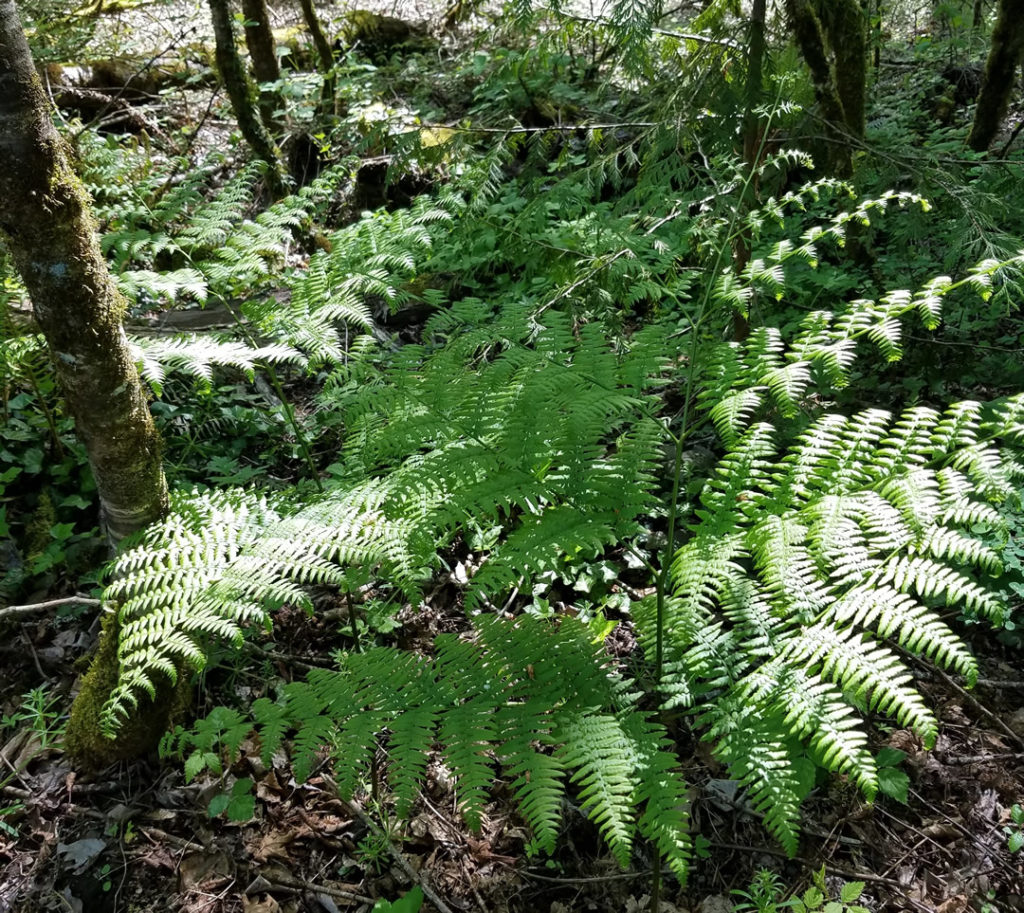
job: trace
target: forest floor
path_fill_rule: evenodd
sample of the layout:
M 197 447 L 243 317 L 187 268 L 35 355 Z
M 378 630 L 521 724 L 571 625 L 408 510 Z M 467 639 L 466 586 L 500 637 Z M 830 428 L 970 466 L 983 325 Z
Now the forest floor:
M 255 781 L 256 814 L 240 825 L 208 817 L 207 805 L 217 781 L 186 783 L 180 767 L 141 762 L 112 768 L 97 776 L 75 775 L 55 737 L 91 637 L 92 609 L 55 623 L 45 615 L 21 621 L 11 629 L 0 653 L 6 674 L 0 688 L 0 707 L 13 708 L 32 689 L 45 696 L 8 728 L 0 759 L 0 911 L 103 913 L 165 909 L 186 913 L 300 913 L 369 909 L 374 899 L 398 895 L 418 882 L 441 899 L 447 910 L 492 913 L 645 910 L 650 877 L 639 854 L 634 871 L 622 872 L 601 846 L 595 828 L 577 808 L 566 808 L 559 853 L 550 859 L 525 857 L 527 833 L 504 782 L 496 780 L 482 830 L 470 833 L 458 815 L 450 777 L 436 757 L 414 813 L 405 821 L 391 819 L 385 802 L 346 803 L 337 798 L 325 768 L 299 786 L 283 753 L 264 768 L 256 746 L 246 744 L 231 773 Z M 922 669 L 918 684 L 942 720 L 936 748 L 926 752 L 907 730 L 888 730 L 886 744 L 908 753 L 903 766 L 911 780 L 909 805 L 884 798 L 869 806 L 841 779 L 815 792 L 805 804 L 801 855 L 791 860 L 770 844 L 758 819 L 698 743 L 683 766 L 690 777 L 693 825 L 704 839 L 687 888 L 671 888 L 664 911 L 726 913 L 760 868 L 776 871 L 787 886 L 800 890 L 823 865 L 835 895 L 842 882 L 867 882 L 860 903 L 872 911 L 1024 910 L 1024 865 L 1007 847 L 1008 808 L 1024 794 L 1024 669 L 989 641 L 975 645 L 984 660 L 981 682 L 970 694 L 949 677 Z M 330 651 L 348 643 L 336 611 L 312 619 L 295 610 L 279 617 L 272 634 L 250 645 L 245 669 L 225 665 L 205 677 L 197 701 L 206 708 L 258 691 L 269 677 L 286 680 L 311 666 L 330 666 Z M 443 584 L 420 611 L 405 610 L 397 637 L 414 650 L 438 633 L 466 626 Z M 622 628 L 611 636 L 618 653 L 632 645 Z
M 359 805 L 338 799 L 326 767 L 298 785 L 282 752 L 264 767 L 254 745 L 245 745 L 231 773 L 255 781 L 255 816 L 242 824 L 209 817 L 207 806 L 220 785 L 212 780 L 187 783 L 180 767 L 151 761 L 125 764 L 92 776 L 75 772 L 61 753 L 60 732 L 78 676 L 99 631 L 95 606 L 80 605 L 56 616 L 50 610 L 3 621 L 0 670 L 0 913 L 123 913 L 155 909 L 187 913 L 301 913 L 369 910 L 377 898 L 393 898 L 419 882 L 439 910 L 508 913 L 640 912 L 649 906 L 650 860 L 638 849 L 631 872 L 618 869 L 580 808 L 566 807 L 558 854 L 548 859 L 526 856 L 528 835 L 505 782 L 497 779 L 480 833 L 469 832 L 458 813 L 450 775 L 436 757 L 413 815 L 399 822 L 385 803 L 367 795 Z M 1006 843 L 1010 807 L 1024 798 L 1024 670 L 1019 653 L 979 634 L 972 645 L 981 662 L 981 681 L 971 693 L 942 673 L 920 666 L 917 683 L 942 722 L 938 743 L 928 752 L 908 731 L 879 727 L 887 745 L 906 753 L 903 768 L 910 777 L 910 804 L 884 798 L 866 805 L 853 787 L 838 778 L 817 790 L 805 804 L 801 855 L 792 860 L 770 843 L 757 815 L 707 751 L 677 723 L 684 767 L 689 776 L 694 831 L 702 837 L 687 887 L 670 884 L 664 909 L 670 913 L 727 913 L 760 869 L 772 869 L 791 890 L 801 890 L 824 865 L 834 896 L 842 882 L 865 881 L 861 904 L 871 910 L 940 913 L 1024 911 L 1024 853 L 1011 854 Z M 273 632 L 248 644 L 245 665 L 225 661 L 202 679 L 193 709 L 198 712 L 264 692 L 268 679 L 286 681 L 311 667 L 331 665 L 331 651 L 350 644 L 338 611 L 312 617 L 286 610 L 277 616 Z M 177 8 L 112 17 L 97 34 L 95 51 L 124 43 L 159 48 L 193 39 L 205 29 L 205 4 L 190 0 Z M 394 635 L 404 647 L 419 649 L 438 633 L 464 628 L 466 621 L 450 584 L 440 579 L 432 597 L 415 611 L 408 606 Z M 434 12 L 405 1 L 373 4 L 380 12 L 421 20 Z M 637 647 L 625 622 L 610 635 L 608 648 L 623 660 Z

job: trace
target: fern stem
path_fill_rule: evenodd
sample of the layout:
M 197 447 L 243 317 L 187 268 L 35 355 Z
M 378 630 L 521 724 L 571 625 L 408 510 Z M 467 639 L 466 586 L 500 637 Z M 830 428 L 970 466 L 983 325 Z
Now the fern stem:
M 713 283 L 708 282 L 692 325 L 686 373 L 686 391 L 679 434 L 675 435 L 668 431 L 675 444 L 666 536 L 663 553 L 659 562 L 659 571 L 655 579 L 656 597 L 654 686 L 655 693 L 660 691 L 664 670 L 664 650 L 665 606 L 678 523 L 680 483 L 685 443 L 691 431 L 690 426 L 693 399 L 693 388 L 696 377 L 697 351 L 700 339 L 698 328 L 708 313 Z M 757 167 L 747 167 L 739 195 L 739 202 L 734 210 L 725 241 L 719 245 L 711 275 L 718 275 L 727 250 L 731 252 L 734 238 L 742 234 L 742 229 L 736 230 L 742 211 L 742 204 L 757 176 Z M 652 866 L 650 910 L 659 913 L 662 885 L 662 858 L 656 847 Z M 754 162 L 759 161 L 765 145 L 768 129 L 766 124 Z
M 292 428 L 308 468 L 310 477 L 316 487 L 318 492 L 322 493 L 324 489 L 305 436 L 296 418 L 294 408 L 286 396 L 276 371 L 272 365 L 266 363 L 264 367 L 274 389 L 281 402 L 287 420 Z
M 362 652 L 361 645 L 351 591 L 349 589 L 345 594 L 354 646 L 354 650 L 358 653 Z
M 61 441 L 53 412 L 47 403 L 34 369 L 31 364 L 26 364 L 26 376 L 33 391 L 36 395 L 39 406 L 43 414 L 53 442 L 56 455 L 61 459 L 64 455 L 64 448 Z
M 292 428 L 309 471 L 310 477 L 319 493 L 323 493 L 324 489 L 317 470 L 305 436 L 297 421 L 293 407 L 285 392 L 273 364 L 267 363 L 264 367 L 267 375 L 281 404 L 288 422 Z M 256 340 L 247 328 L 241 316 L 235 311 L 230 302 L 224 301 L 225 305 L 240 331 L 246 338 L 251 346 L 256 347 Z

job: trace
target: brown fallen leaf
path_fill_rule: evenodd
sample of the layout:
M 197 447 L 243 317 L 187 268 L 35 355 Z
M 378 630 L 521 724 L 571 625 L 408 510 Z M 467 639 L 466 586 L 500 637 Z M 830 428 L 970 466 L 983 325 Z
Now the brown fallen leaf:
M 274 770 L 270 770 L 261 780 L 256 783 L 256 794 L 258 798 L 267 803 L 277 803 L 282 801 L 284 790 L 279 781 Z
M 232 863 L 225 853 L 218 850 L 213 852 L 191 853 L 182 859 L 179 868 L 179 891 L 186 892 L 192 890 L 208 882 L 230 877 L 232 869 Z
M 165 847 L 161 845 L 156 845 L 151 847 L 143 854 L 136 857 L 139 862 L 157 869 L 163 869 L 174 870 L 177 865 L 176 857 Z
M 931 824 L 921 829 L 921 833 L 934 839 L 940 838 L 945 839 L 950 839 L 958 837 L 960 832 L 952 823 L 941 821 L 936 821 Z
M 965 913 L 969 905 L 968 899 L 963 895 L 956 895 L 941 903 L 936 909 L 936 913 Z
M 277 858 L 286 862 L 290 860 L 288 848 L 292 842 L 313 836 L 312 830 L 305 824 L 286 829 L 277 830 L 262 836 L 257 847 L 253 852 L 253 857 L 256 861 L 265 862 L 272 858 Z
M 262 896 L 260 900 L 252 899 L 244 895 L 242 897 L 242 905 L 243 913 L 280 913 L 281 908 L 279 904 L 271 895 L 267 894 Z

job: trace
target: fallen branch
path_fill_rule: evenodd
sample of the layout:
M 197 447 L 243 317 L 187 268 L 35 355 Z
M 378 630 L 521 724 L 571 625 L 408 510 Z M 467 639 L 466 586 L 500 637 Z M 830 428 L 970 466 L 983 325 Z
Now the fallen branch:
M 407 876 L 420 886 L 424 895 L 436 908 L 441 913 L 454 913 L 451 909 L 436 893 L 425 880 L 424 874 L 416 871 L 397 847 L 388 838 L 387 846 L 392 857 Z M 377 836 L 383 835 L 381 828 L 371 819 L 357 802 L 353 800 L 346 803 L 353 813 Z
M 71 604 L 77 604 L 93 606 L 102 606 L 102 600 L 77 595 L 38 603 L 0 608 L 0 621 L 14 617 L 39 613 L 55 607 Z
M 271 891 L 275 888 L 297 891 L 302 890 L 346 900 L 352 900 L 362 903 L 375 904 L 375 899 L 368 896 L 322 884 L 318 884 L 301 879 L 282 875 L 276 875 L 272 878 L 265 878 L 261 879 Z M 246 888 L 246 893 L 255 893 Z

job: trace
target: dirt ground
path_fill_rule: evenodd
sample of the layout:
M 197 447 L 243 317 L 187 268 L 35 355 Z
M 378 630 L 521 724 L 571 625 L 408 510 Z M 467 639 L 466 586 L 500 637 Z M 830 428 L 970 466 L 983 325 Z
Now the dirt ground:
M 450 775 L 436 758 L 413 816 L 399 823 L 370 795 L 350 804 L 336 797 L 327 760 L 308 782 L 296 784 L 283 752 L 266 768 L 250 743 L 229 774 L 255 781 L 255 815 L 242 825 L 208 817 L 207 804 L 221 786 L 211 779 L 186 784 L 180 765 L 152 760 L 109 769 L 95 776 L 75 775 L 59 749 L 59 727 L 75 684 L 76 664 L 90 647 L 96 626 L 89 609 L 60 623 L 47 613 L 7 624 L 1 654 L 0 710 L 6 715 L 0 762 L 0 913 L 121 913 L 157 909 L 188 913 L 322 913 L 337 910 L 368 911 L 377 897 L 394 898 L 419 882 L 441 910 L 494 912 L 641 911 L 647 907 L 650 858 L 637 851 L 631 871 L 622 872 L 601 847 L 595 828 L 576 807 L 567 806 L 558 853 L 550 859 L 525 857 L 526 833 L 505 783 L 497 776 L 482 831 L 471 833 L 458 816 Z M 1012 804 L 1024 801 L 1024 676 L 1016 652 L 988 639 L 974 645 L 984 660 L 981 683 L 970 693 L 951 678 L 921 667 L 919 684 L 938 711 L 943 726 L 936 748 L 926 752 L 907 731 L 880 729 L 888 745 L 908 753 L 903 766 L 911 781 L 908 806 L 886 798 L 868 806 L 847 783 L 833 778 L 805 803 L 802 854 L 791 861 L 775 847 L 734 786 L 698 744 L 684 766 L 691 777 L 693 826 L 703 839 L 686 889 L 670 883 L 665 910 L 724 913 L 761 867 L 776 871 L 789 889 L 802 889 L 822 864 L 835 891 L 844 880 L 867 883 L 860 903 L 872 911 L 998 912 L 1024 910 L 1024 853 L 1010 854 L 1005 831 Z M 284 679 L 312 665 L 329 665 L 329 651 L 345 644 L 343 624 L 285 611 L 270 638 L 252 644 L 244 666 L 225 665 L 207 675 L 197 691 L 195 711 L 260 691 L 269 675 Z M 402 614 L 401 640 L 410 645 L 465 622 L 456 608 L 428 605 Z M 43 696 L 27 710 L 23 695 L 35 689 Z M 614 633 L 616 654 L 632 639 Z

